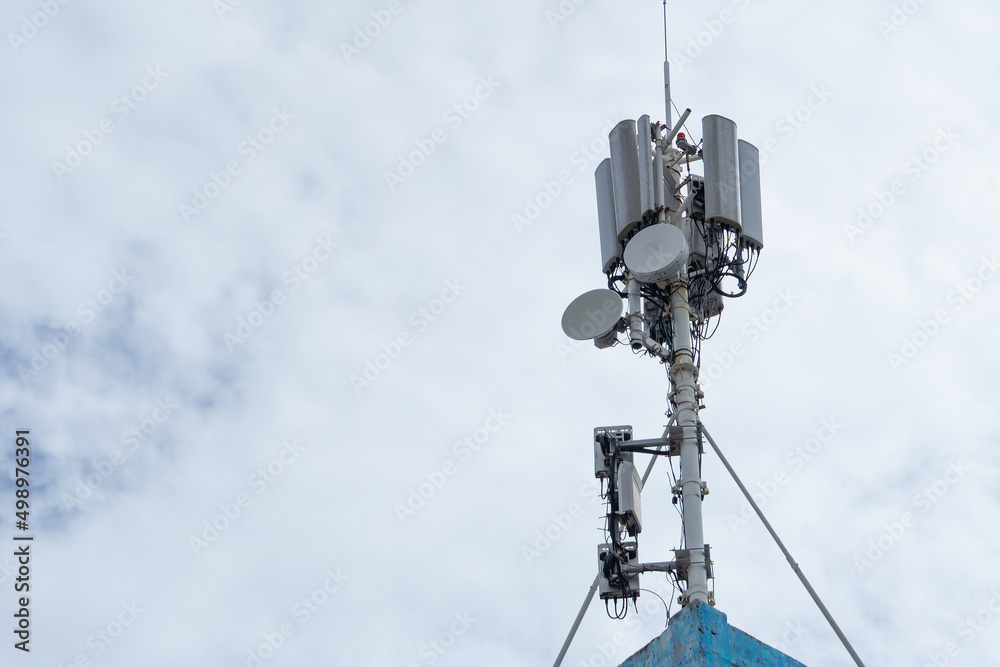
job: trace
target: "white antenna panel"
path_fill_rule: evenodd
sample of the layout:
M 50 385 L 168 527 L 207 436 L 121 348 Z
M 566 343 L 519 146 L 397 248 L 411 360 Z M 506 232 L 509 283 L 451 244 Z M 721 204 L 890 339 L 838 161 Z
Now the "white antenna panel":
M 616 218 L 619 240 L 624 240 L 639 223 L 642 218 L 638 148 L 636 138 L 636 121 L 626 120 L 617 124 L 610 133 L 609 138 Z
M 703 118 L 703 151 L 705 178 L 705 216 L 708 221 L 722 223 L 739 231 L 741 227 L 740 175 L 739 168 L 737 126 L 733 121 L 718 115 L 710 115 Z
M 645 214 L 656 209 L 654 190 L 655 183 L 650 116 L 645 115 L 639 118 L 637 128 L 638 160 L 640 179 L 640 210 Z
M 618 468 L 618 474 L 617 485 L 619 496 L 618 502 L 620 515 L 630 535 L 634 536 L 642 531 L 641 500 L 640 496 L 642 485 L 641 479 L 633 461 L 623 461 Z
M 598 207 L 598 214 L 600 245 L 602 257 L 602 271 L 607 274 L 611 271 L 617 261 L 621 257 L 622 249 L 618 236 L 618 230 L 615 211 L 615 203 L 611 162 L 610 158 L 605 158 L 599 165 L 595 172 L 595 177 Z
M 762 232 L 762 214 L 759 151 L 755 146 L 743 140 L 738 140 L 738 147 L 739 164 L 742 236 L 750 245 L 759 250 L 763 247 Z

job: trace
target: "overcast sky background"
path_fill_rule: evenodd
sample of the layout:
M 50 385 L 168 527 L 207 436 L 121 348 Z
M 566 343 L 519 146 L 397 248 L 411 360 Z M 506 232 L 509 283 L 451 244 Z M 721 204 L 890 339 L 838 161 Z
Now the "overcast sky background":
M 602 286 L 593 177 L 612 124 L 647 113 L 663 119 L 661 5 L 657 1 L 344 3 L 183 0 L 167 3 L 14 1 L 3 7 L 0 299 L 4 421 L 0 537 L 13 545 L 13 430 L 31 430 L 32 652 L 23 656 L 5 629 L 4 665 L 244 665 L 457 666 L 551 665 L 595 573 L 602 509 L 592 494 L 592 428 L 630 423 L 640 438 L 661 433 L 668 379 L 661 365 L 621 349 L 569 346 L 558 325 L 563 309 L 579 293 Z M 703 346 L 704 422 L 749 486 L 762 495 L 766 513 L 868 665 L 1000 663 L 1000 610 L 997 388 L 998 196 L 998 7 L 991 2 L 676 0 L 669 9 L 674 93 L 695 139 L 707 113 L 729 116 L 762 152 L 765 249 L 746 296 L 728 303 L 717 335 Z M 741 495 L 713 455 L 705 455 L 705 533 L 715 560 L 717 608 L 735 625 L 813 667 L 849 664 L 849 658 L 757 520 L 743 521 Z M 564 664 L 616 665 L 661 632 L 667 610 L 644 592 L 637 621 L 613 622 L 595 602 Z M 668 560 L 680 532 L 662 460 L 645 491 L 641 560 Z M 0 606 L 9 626 L 14 607 L 12 546 L 0 554 Z M 671 598 L 664 578 L 644 574 L 643 586 Z

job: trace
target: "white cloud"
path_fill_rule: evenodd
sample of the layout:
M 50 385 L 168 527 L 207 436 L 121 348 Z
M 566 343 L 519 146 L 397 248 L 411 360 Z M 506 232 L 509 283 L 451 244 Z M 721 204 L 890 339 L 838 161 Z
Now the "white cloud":
M 66 2 L 26 44 L 0 51 L 5 147 L 0 166 L 0 340 L 5 377 L 0 390 L 9 428 L 31 428 L 35 549 L 31 664 L 145 665 L 153 654 L 184 665 L 248 664 L 250 650 L 267 664 L 431 665 L 550 665 L 594 574 L 599 509 L 580 495 L 592 476 L 589 441 L 594 426 L 630 422 L 643 437 L 660 432 L 667 384 L 664 369 L 624 351 L 585 347 L 559 358 L 561 309 L 576 295 L 601 285 L 592 160 L 579 152 L 621 118 L 663 114 L 659 4 L 582 2 L 552 30 L 559 3 L 411 3 L 407 0 L 348 63 L 340 47 L 393 4 L 234 3 L 222 17 L 209 1 L 149 5 Z M 884 40 L 878 26 L 894 3 L 719 2 L 671 2 L 671 53 L 675 59 L 727 9 L 736 16 L 673 76 L 677 105 L 735 118 L 745 137 L 762 147 L 773 140 L 763 172 L 766 246 L 746 297 L 728 304 L 718 334 L 702 348 L 707 360 L 747 338 L 741 327 L 767 309 L 780 289 L 794 289 L 801 299 L 710 384 L 703 419 L 751 488 L 774 478 L 789 451 L 814 435 L 821 419 L 836 416 L 845 428 L 768 500 L 767 513 L 868 663 L 924 663 L 952 641 L 961 649 L 953 664 L 997 662 L 1000 647 L 989 630 L 968 636 L 958 625 L 988 606 L 999 583 L 990 573 L 996 518 L 994 284 L 988 283 L 957 312 L 947 295 L 998 250 L 992 164 L 997 143 L 994 80 L 996 7 L 977 1 L 959 11 L 928 1 Z M 716 560 L 717 600 L 731 622 L 815 667 L 844 663 L 842 650 L 759 526 L 732 531 L 726 519 L 743 501 L 714 458 L 706 454 L 706 534 Z M 615 624 L 595 603 L 566 661 L 578 665 L 624 631 L 615 664 L 659 633 L 663 611 L 643 611 L 641 627 Z M 680 531 L 661 469 L 649 486 L 642 556 L 666 561 Z M 167 396 L 180 405 L 73 510 L 61 499 L 96 472 Z M 859 574 L 853 559 L 907 510 L 920 516 L 879 562 Z M 949 308 L 949 321 L 898 370 L 886 358 L 939 307 Z M 393 507 L 450 460 L 455 472 L 402 526 Z M 253 499 L 200 556 L 188 541 L 242 492 Z M 529 567 L 520 548 L 579 501 L 584 511 Z M 957 458 L 971 469 L 925 514 L 912 501 Z M 843 230 L 898 178 L 906 189 L 851 243 Z M 510 220 L 564 170 L 572 179 L 520 234 Z M 249 480 L 294 438 L 305 450 L 259 495 Z M 512 416 L 467 460 L 454 448 L 500 406 Z M 363 392 L 350 379 L 405 333 L 411 341 Z M 950 126 L 961 136 L 914 180 L 905 165 Z M 277 289 L 286 299 L 231 351 L 226 339 Z M 444 136 L 394 190 L 384 179 L 438 128 Z M 132 602 L 144 609 L 98 657 L 96 638 Z M 295 288 L 284 274 L 313 255 L 319 237 L 338 244 Z M 12 459 L 5 454 L 0 527 L 12 534 Z M 2 25 L 17 34 L 45 2 L 15 2 Z M 187 223 L 179 209 L 221 178 L 226 185 Z M 82 140 L 96 144 L 68 174 L 52 171 Z M 303 623 L 295 605 L 319 589 L 327 599 Z M 452 302 L 437 306 L 448 280 L 467 286 Z M 295 117 L 263 138 L 277 108 Z M 119 101 L 138 87 L 143 98 L 123 116 Z M 323 588 L 330 571 L 348 576 L 334 593 Z M 442 639 L 466 612 L 477 620 Z M 20 379 L 38 351 L 38 376 Z M 261 150 L 240 150 L 247 137 L 260 137 Z M 808 104 L 817 89 L 832 92 L 822 103 Z M 289 622 L 295 634 L 268 643 Z M 788 623 L 806 629 L 789 643 Z M 93 134 L 107 118 L 114 131 Z

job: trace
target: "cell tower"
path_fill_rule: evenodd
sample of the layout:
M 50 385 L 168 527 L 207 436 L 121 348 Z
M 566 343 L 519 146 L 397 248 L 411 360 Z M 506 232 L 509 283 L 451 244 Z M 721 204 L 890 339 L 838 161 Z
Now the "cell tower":
M 714 605 L 712 558 L 703 530 L 702 503 L 708 490 L 700 475 L 705 442 L 715 450 L 858 665 L 862 663 L 701 422 L 699 413 L 704 395 L 698 384 L 701 344 L 716 331 L 727 300 L 744 295 L 763 246 L 760 169 L 758 148 L 739 138 L 735 121 L 713 114 L 702 117 L 700 141 L 683 132 L 692 111 L 686 108 L 673 123 L 669 60 L 664 61 L 665 122 L 652 122 L 648 115 L 619 122 L 609 134 L 610 156 L 601 162 L 595 174 L 602 269 L 608 287 L 592 290 L 573 300 L 562 316 L 562 329 L 575 340 L 592 340 L 600 350 L 626 343 L 634 353 L 647 356 L 667 366 L 670 384 L 667 427 L 660 438 L 636 439 L 629 425 L 594 428 L 595 475 L 600 479 L 607 508 L 604 542 L 598 545 L 597 577 L 555 664 L 559 666 L 595 592 L 599 591 L 611 615 L 620 619 L 639 595 L 639 575 L 643 572 L 666 572 L 676 585 L 682 607 L 698 602 Z M 638 537 L 643 529 L 640 492 L 658 455 L 678 458 L 680 471 L 672 490 L 674 503 L 680 506 L 684 536 L 671 561 L 640 563 Z M 635 454 L 653 454 L 643 477 L 638 474 Z
M 681 130 L 692 112 L 687 108 L 673 126 L 651 122 L 649 116 L 619 122 L 609 134 L 610 154 L 598 167 L 595 173 L 602 266 L 609 288 L 593 290 L 574 300 L 562 317 L 565 334 L 577 340 L 593 339 L 599 349 L 626 342 L 634 352 L 648 355 L 669 367 L 671 425 L 660 439 L 635 441 L 630 426 L 596 428 L 594 438 L 596 476 L 606 482 L 608 543 L 599 547 L 601 599 L 619 601 L 638 597 L 636 537 L 641 530 L 640 479 L 632 459 L 636 451 L 679 457 L 681 474 L 673 492 L 683 514 L 684 539 L 669 570 L 681 588 L 681 604 L 697 600 L 712 603 L 710 550 L 703 536 L 702 501 L 708 489 L 700 476 L 703 439 L 698 412 L 703 395 L 698 383 L 700 345 L 718 325 L 727 298 L 743 296 L 763 244 L 758 149 L 738 137 L 736 123 L 719 115 L 708 115 L 701 120 L 702 140 L 694 144 Z

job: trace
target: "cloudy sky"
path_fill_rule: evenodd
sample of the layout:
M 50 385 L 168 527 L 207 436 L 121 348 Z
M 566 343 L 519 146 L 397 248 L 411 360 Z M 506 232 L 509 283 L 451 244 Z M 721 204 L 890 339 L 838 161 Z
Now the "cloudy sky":
M 17 608 L 14 535 L 31 534 L 29 655 L 6 633 L 4 665 L 550 666 L 595 573 L 602 509 L 593 494 L 591 439 L 594 426 L 631 424 L 640 438 L 661 433 L 668 381 L 662 367 L 629 351 L 569 345 L 558 326 L 563 309 L 579 293 L 602 286 L 593 178 L 614 122 L 646 114 L 662 119 L 662 6 L 654 0 L 506 2 L 179 0 L 169 3 L 11 0 L 2 11 L 0 223 L 0 333 L 4 422 L 0 507 L 0 607 L 9 622 Z M 670 49 L 676 103 L 692 109 L 691 136 L 710 112 L 730 116 L 762 155 L 765 248 L 746 297 L 728 302 L 718 334 L 703 347 L 704 420 L 868 665 L 974 665 L 1000 662 L 1000 611 L 997 387 L 998 199 L 997 5 L 985 1 L 851 0 L 814 6 L 789 0 L 673 0 L 670 9 Z M 705 537 L 714 550 L 717 606 L 735 625 L 814 667 L 848 664 L 849 659 L 715 457 L 706 455 Z M 663 630 L 666 608 L 645 592 L 636 615 L 614 622 L 594 603 L 565 665 L 616 665 Z M 668 560 L 680 531 L 662 461 L 645 489 L 641 560 Z M 15 432 L 30 430 L 30 528 L 15 528 Z M 642 587 L 671 598 L 664 578 L 645 574 Z

